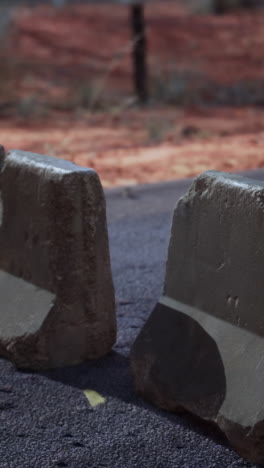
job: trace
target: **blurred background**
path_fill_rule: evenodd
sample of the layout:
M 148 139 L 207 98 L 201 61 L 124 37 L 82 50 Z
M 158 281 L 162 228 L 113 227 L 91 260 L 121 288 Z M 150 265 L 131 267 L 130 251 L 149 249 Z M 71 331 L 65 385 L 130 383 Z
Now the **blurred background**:
M 64 158 L 97 170 L 105 187 L 163 181 L 193 176 L 208 169 L 224 170 L 229 172 L 264 166 L 264 0 L 150 0 L 143 3 L 100 1 L 54 0 L 0 1 L 0 141 L 7 149 L 16 148 Z

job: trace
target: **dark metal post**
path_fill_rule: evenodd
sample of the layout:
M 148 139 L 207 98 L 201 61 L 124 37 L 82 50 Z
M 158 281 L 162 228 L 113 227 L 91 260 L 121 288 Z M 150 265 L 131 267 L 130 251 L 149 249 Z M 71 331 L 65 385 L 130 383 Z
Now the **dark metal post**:
M 134 84 L 136 93 L 140 102 L 145 104 L 148 99 L 147 78 L 146 49 L 145 23 L 144 14 L 144 7 L 141 3 L 136 3 L 131 6 L 131 21 L 132 29 L 133 45 L 132 52 L 133 66 Z

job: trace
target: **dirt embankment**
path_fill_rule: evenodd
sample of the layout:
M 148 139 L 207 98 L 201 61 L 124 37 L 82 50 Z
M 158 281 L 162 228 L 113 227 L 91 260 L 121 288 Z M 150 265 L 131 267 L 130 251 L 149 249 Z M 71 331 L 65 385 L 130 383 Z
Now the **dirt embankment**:
M 159 181 L 191 176 L 210 168 L 232 171 L 264 166 L 263 142 L 264 138 L 264 45 L 263 12 L 231 14 L 225 16 L 199 15 L 191 16 L 176 5 L 164 3 L 146 7 L 147 30 L 152 101 L 148 108 L 142 109 L 133 106 L 132 74 L 130 57 L 131 43 L 127 6 L 76 6 L 57 10 L 50 7 L 41 7 L 34 10 L 23 10 L 14 18 L 12 39 L 1 55 L 6 61 L 5 71 L 0 72 L 0 142 L 8 148 L 16 148 L 55 155 L 98 170 L 104 185 L 109 186 Z

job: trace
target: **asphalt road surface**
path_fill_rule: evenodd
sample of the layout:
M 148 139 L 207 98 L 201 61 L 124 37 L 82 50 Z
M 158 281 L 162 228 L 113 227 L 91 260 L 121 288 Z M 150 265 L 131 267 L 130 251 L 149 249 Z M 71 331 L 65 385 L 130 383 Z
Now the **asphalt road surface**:
M 0 468 L 54 468 L 58 467 L 79 468 L 195 468 L 256 467 L 240 458 L 228 445 L 224 438 L 213 428 L 186 414 L 173 414 L 159 410 L 144 402 L 135 394 L 130 373 L 128 356 L 132 343 L 161 294 L 162 289 L 172 213 L 177 200 L 190 184 L 190 180 L 156 185 L 106 191 L 112 264 L 116 291 L 118 326 L 118 338 L 114 350 L 106 358 L 74 367 L 48 371 L 43 373 L 19 371 L 8 361 L 0 359 Z M 93 407 L 85 395 L 84 390 L 95 390 L 105 401 Z M 264 179 L 264 171 L 258 171 L 252 175 Z

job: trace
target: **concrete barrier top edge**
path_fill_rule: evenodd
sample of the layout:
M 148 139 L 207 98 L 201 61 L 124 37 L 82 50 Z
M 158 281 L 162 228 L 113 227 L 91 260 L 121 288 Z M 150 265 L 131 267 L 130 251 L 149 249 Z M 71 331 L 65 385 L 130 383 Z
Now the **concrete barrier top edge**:
M 38 169 L 43 169 L 47 168 L 59 174 L 78 173 L 82 172 L 91 175 L 97 174 L 95 170 L 91 168 L 83 167 L 77 165 L 73 162 L 61 159 L 46 155 L 42 155 L 34 153 L 12 149 L 6 154 L 6 158 L 8 158 L 9 163 L 13 163 L 15 165 L 23 163 L 25 165 L 33 166 Z
M 246 189 L 257 189 L 255 188 L 264 189 L 264 180 L 259 180 L 252 174 L 231 173 L 220 171 L 210 170 L 200 174 L 199 176 L 194 179 L 198 181 L 201 180 L 211 179 L 213 183 L 217 183 L 223 185 L 230 185 Z

